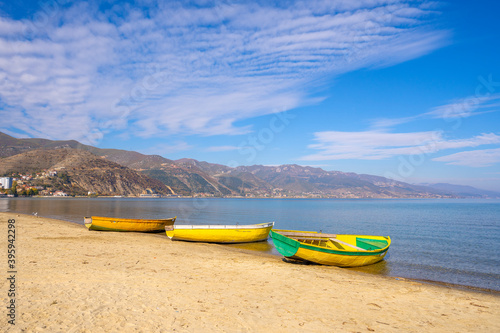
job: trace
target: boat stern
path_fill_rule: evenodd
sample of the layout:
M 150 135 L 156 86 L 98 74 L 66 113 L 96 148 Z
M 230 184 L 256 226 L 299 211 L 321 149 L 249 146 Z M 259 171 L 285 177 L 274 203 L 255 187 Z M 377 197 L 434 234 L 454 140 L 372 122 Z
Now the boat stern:
M 174 235 L 175 229 L 173 224 L 169 225 L 165 225 L 165 228 L 166 234 L 171 240 Z M 175 222 L 175 217 L 174 220 Z
M 90 217 L 84 217 L 84 224 L 90 231 L 90 228 L 92 224 L 92 218 Z

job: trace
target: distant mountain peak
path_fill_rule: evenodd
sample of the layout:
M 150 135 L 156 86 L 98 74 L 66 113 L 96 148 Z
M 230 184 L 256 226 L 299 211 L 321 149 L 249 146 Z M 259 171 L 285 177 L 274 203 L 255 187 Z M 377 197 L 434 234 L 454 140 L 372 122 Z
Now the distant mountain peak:
M 498 192 L 485 190 L 476 188 L 472 186 L 466 185 L 457 185 L 445 183 L 436 183 L 430 184 L 426 183 L 421 185 L 444 191 L 454 195 L 462 197 L 481 198 L 500 198 L 500 193 Z
M 457 195 L 450 192 L 431 187 L 418 186 L 396 181 L 382 177 L 337 171 L 326 171 L 318 167 L 289 164 L 273 166 L 258 165 L 231 167 L 188 158 L 184 158 L 173 161 L 158 155 L 146 155 L 133 151 L 114 149 L 103 149 L 85 145 L 73 140 L 63 141 L 53 141 L 45 139 L 16 139 L 0 132 L 0 157 L 13 156 L 37 149 L 53 149 L 57 147 L 64 147 L 86 151 L 108 161 L 113 162 L 159 181 L 171 192 L 184 195 L 245 196 L 274 197 L 320 197 L 343 198 L 427 198 L 456 197 Z

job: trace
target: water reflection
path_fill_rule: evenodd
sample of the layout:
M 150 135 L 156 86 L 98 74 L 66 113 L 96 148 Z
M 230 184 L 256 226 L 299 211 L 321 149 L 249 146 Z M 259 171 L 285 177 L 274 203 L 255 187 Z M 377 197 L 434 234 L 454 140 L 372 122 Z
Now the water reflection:
M 262 241 L 260 242 L 246 243 L 228 244 L 225 246 L 237 248 L 250 251 L 254 251 L 266 253 L 271 254 L 277 254 L 277 252 L 272 244 L 268 241 Z
M 5 198 L 1 198 L 3 199 L 0 199 L 0 211 L 5 211 L 3 212 L 7 211 L 9 204 L 9 199 Z
M 347 269 L 366 273 L 382 275 L 390 275 L 391 270 L 390 268 L 390 264 L 385 260 L 383 260 L 377 263 L 365 266 L 348 268 Z

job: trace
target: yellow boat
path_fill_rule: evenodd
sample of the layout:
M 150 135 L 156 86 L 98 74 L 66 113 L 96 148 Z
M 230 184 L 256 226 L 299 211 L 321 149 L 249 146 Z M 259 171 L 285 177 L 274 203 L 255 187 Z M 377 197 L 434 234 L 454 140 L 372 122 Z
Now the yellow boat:
M 101 217 L 91 216 L 93 217 L 84 217 L 84 224 L 89 230 L 108 231 L 121 231 L 144 232 L 161 232 L 165 230 L 165 226 L 174 224 L 177 217 L 165 219 L 127 219 L 123 218 Z
M 166 233 L 169 238 L 173 240 L 178 240 L 198 242 L 229 243 L 239 243 L 256 242 L 266 240 L 275 222 L 265 223 L 249 225 L 173 225 L 165 227 Z
M 386 255 L 392 240 L 387 236 L 342 235 L 321 233 L 306 231 L 284 230 L 271 230 L 271 237 L 275 246 L 279 253 L 288 258 L 303 260 L 325 265 L 330 265 L 342 267 L 355 267 L 373 264 L 382 260 Z

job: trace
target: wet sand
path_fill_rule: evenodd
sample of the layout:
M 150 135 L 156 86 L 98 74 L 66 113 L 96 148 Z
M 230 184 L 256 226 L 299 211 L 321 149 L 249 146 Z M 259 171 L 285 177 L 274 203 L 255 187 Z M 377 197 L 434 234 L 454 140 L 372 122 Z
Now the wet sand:
M 0 317 L 0 330 L 10 332 L 308 332 L 465 332 L 500 331 L 500 294 L 479 292 L 369 274 L 334 267 L 290 264 L 275 256 L 257 255 L 222 245 L 172 242 L 163 234 L 120 233 L 88 231 L 84 226 L 63 221 L 10 213 L 0 213 L 2 278 L 0 296 L 4 313 Z M 15 326 L 8 323 L 7 311 L 9 283 L 7 269 L 7 220 L 14 218 L 16 222 L 16 315 Z

